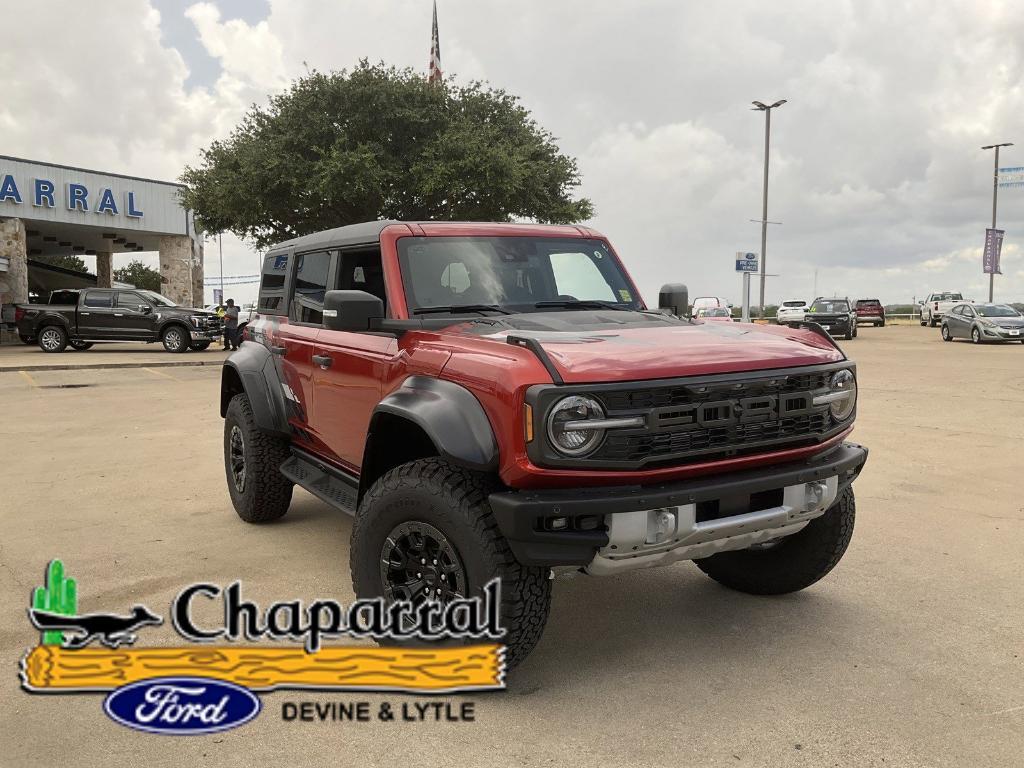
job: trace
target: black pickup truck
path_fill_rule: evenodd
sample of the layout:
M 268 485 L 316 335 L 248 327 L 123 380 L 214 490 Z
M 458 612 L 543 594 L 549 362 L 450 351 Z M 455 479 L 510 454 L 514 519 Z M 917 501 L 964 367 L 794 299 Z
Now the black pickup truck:
M 155 292 L 141 289 L 90 289 L 53 291 L 49 304 L 22 304 L 15 307 L 15 318 L 19 335 L 23 341 L 34 339 L 44 352 L 63 352 L 69 345 L 78 350 L 88 349 L 96 341 L 120 341 L 161 342 L 167 351 L 178 353 L 194 350 L 202 351 L 223 334 L 223 321 L 214 312 L 175 305 L 171 300 Z

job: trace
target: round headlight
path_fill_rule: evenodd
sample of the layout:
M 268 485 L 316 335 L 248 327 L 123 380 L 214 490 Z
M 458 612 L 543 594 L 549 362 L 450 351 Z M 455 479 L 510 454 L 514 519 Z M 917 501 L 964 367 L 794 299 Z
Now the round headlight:
M 551 444 L 557 451 L 568 456 L 581 456 L 595 449 L 604 437 L 604 429 L 587 429 L 581 422 L 603 419 L 605 414 L 597 400 L 583 396 L 575 395 L 563 398 L 549 411 L 547 431 Z
M 855 410 L 857 395 L 857 388 L 855 376 L 850 370 L 844 369 L 835 373 L 831 379 L 830 386 L 832 394 L 844 393 L 848 396 L 835 399 L 830 406 L 831 413 L 836 421 L 842 421 L 848 418 Z

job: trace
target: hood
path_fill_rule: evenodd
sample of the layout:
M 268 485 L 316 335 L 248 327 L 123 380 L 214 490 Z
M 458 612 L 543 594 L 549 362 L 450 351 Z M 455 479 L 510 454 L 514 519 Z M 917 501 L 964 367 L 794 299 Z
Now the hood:
M 982 318 L 999 326 L 1012 327 L 1017 328 L 1024 327 L 1024 317 L 1017 316 L 1015 317 L 1000 317 Z
M 731 322 L 697 324 L 645 313 L 601 312 L 574 312 L 570 313 L 540 313 L 490 320 L 461 326 L 459 332 L 506 343 L 509 335 L 537 339 L 566 383 L 588 383 L 654 379 L 804 366 L 841 361 L 846 357 L 827 339 L 812 331 L 779 326 L 766 326 Z M 547 319 L 560 330 L 544 330 Z M 635 322 L 630 316 L 645 318 Z

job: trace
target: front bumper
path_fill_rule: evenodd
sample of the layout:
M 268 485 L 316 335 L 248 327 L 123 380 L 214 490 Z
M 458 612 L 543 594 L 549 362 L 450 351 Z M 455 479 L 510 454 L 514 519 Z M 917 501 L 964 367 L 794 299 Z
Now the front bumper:
M 983 339 L 988 340 L 1011 341 L 1019 341 L 1024 340 L 1024 328 L 1017 328 L 1007 329 L 999 327 L 983 327 Z
M 491 494 L 488 500 L 499 527 L 520 563 L 533 566 L 586 566 L 590 573 L 608 573 L 706 556 L 715 552 L 743 547 L 793 533 L 824 512 L 837 495 L 857 477 L 867 459 L 868 449 L 853 443 L 845 443 L 807 460 L 689 481 L 648 486 L 543 490 L 508 490 Z M 651 522 L 662 530 L 650 531 Z

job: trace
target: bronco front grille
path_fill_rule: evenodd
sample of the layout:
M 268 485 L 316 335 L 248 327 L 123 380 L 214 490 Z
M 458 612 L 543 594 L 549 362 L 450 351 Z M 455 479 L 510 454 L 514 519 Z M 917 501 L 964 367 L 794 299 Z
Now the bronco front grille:
M 621 469 L 650 469 L 813 445 L 841 431 L 849 422 L 839 425 L 833 421 L 827 404 L 813 406 L 813 396 L 828 392 L 830 379 L 836 369 L 850 365 L 840 363 L 789 372 L 721 375 L 642 383 L 590 385 L 575 390 L 599 399 L 609 418 L 642 416 L 644 426 L 609 430 L 597 451 L 581 459 L 566 459 L 539 440 L 528 448 L 533 459 L 543 465 Z M 565 387 L 546 387 L 538 393 L 534 411 L 546 419 L 547 408 L 567 393 Z

